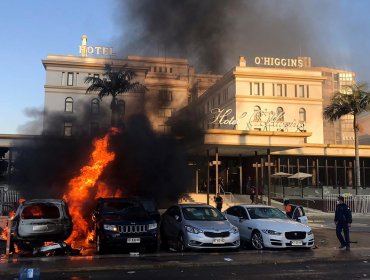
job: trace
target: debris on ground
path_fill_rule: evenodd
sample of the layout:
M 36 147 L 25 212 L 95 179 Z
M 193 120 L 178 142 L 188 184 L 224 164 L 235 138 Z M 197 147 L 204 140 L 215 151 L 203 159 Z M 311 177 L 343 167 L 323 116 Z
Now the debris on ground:
M 69 244 L 63 242 L 61 243 L 54 243 L 46 245 L 43 246 L 38 248 L 34 248 L 33 253 L 31 253 L 35 256 L 50 256 L 71 255 L 80 255 L 80 249 L 76 249 L 72 248 Z

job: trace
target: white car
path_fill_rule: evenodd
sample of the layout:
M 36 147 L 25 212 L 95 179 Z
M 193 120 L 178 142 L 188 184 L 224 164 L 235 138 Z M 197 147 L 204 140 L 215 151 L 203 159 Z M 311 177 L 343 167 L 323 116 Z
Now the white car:
M 224 213 L 226 217 L 234 226 L 238 227 L 241 241 L 244 242 L 249 242 L 255 249 L 260 250 L 266 247 L 271 248 L 279 248 L 298 247 L 309 248 L 314 246 L 314 235 L 310 227 L 306 225 L 288 218 L 287 215 L 277 208 L 263 205 L 236 205 L 227 209 Z

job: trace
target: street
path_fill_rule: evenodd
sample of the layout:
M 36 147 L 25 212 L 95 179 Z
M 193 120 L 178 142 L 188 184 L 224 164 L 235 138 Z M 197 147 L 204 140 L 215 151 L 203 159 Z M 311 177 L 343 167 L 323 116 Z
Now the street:
M 354 225 L 351 233 L 352 247 L 350 252 L 339 250 L 334 230 L 318 226 L 313 228 L 317 247 L 310 250 L 299 249 L 258 251 L 247 249 L 242 249 L 238 252 L 228 251 L 207 251 L 180 253 L 169 251 L 161 251 L 155 254 L 146 254 L 132 255 L 120 252 L 101 256 L 93 255 L 92 250 L 86 251 L 84 256 L 28 257 L 13 257 L 8 259 L 3 256 L 0 260 L 1 268 L 0 279 L 16 279 L 21 268 L 39 268 L 41 273 L 41 279 L 176 279 L 187 279 L 191 278 L 198 279 L 255 279 L 295 279 L 370 279 L 370 257 L 369 230 L 365 231 L 363 227 Z M 329 223 L 330 215 L 325 215 L 321 220 L 320 224 Z

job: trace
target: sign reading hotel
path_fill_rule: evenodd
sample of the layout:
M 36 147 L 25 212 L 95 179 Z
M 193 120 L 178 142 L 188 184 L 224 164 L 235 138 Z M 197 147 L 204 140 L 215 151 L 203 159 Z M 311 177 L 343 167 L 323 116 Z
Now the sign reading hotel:
M 284 67 L 301 68 L 307 66 L 305 67 L 310 67 L 310 58 L 285 58 L 265 57 L 255 57 L 254 60 L 255 65 L 260 66 Z
M 87 46 L 87 37 L 88 36 L 84 35 L 82 37 L 82 43 L 79 47 L 79 52 L 81 55 L 81 56 L 85 57 L 89 55 L 95 55 L 108 56 L 112 56 L 114 55 L 112 47 L 94 46 Z
M 293 121 L 285 121 L 283 112 L 278 114 L 272 111 L 266 109 L 258 111 L 248 114 L 248 112 L 243 112 L 237 119 L 233 114 L 232 109 L 225 109 L 215 108 L 211 110 L 211 114 L 213 114 L 213 120 L 208 124 L 214 125 L 219 124 L 223 126 L 230 126 L 231 129 L 246 130 L 269 131 L 294 132 L 305 132 L 305 122 L 301 121 L 291 120 Z

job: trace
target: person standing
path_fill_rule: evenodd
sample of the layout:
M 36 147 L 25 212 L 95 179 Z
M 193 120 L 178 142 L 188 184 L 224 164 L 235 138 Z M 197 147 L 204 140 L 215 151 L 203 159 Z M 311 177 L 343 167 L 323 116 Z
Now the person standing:
M 218 194 L 214 197 L 214 201 L 216 205 L 216 208 L 220 211 L 221 211 L 223 203 L 223 199 L 220 195 L 220 193 L 216 193 Z
M 254 186 L 252 186 L 249 188 L 251 203 L 254 204 L 255 202 L 255 200 L 256 190 Z
M 336 208 L 334 221 L 336 225 L 336 234 L 338 239 L 341 244 L 339 248 L 342 249 L 346 248 L 345 249 L 349 250 L 350 248 L 349 228 L 351 227 L 352 219 L 352 214 L 350 209 L 344 202 L 344 197 L 340 196 L 339 196 L 337 200 L 337 204 Z M 344 235 L 344 237 L 343 238 L 342 231 Z

